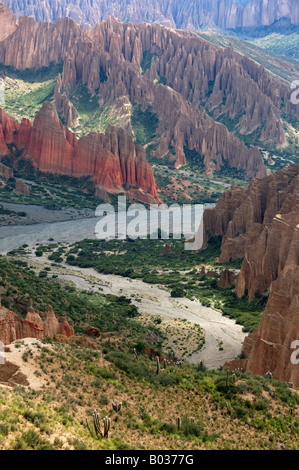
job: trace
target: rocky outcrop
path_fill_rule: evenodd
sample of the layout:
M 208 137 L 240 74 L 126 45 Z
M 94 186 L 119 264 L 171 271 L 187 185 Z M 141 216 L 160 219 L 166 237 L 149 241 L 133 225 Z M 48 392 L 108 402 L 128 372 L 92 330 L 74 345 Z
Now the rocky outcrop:
M 66 123 L 72 123 L 76 115 L 68 100 L 68 94 L 79 84 L 85 84 L 93 94 L 99 94 L 103 106 L 120 106 L 122 115 L 131 108 L 123 103 L 135 103 L 143 112 L 149 107 L 159 120 L 156 132 L 158 145 L 156 157 L 168 156 L 178 167 L 184 164 L 189 153 L 193 152 L 199 165 L 204 165 L 207 173 L 226 168 L 241 171 L 246 178 L 264 177 L 267 173 L 258 148 L 248 148 L 225 127 L 215 120 L 231 120 L 240 134 L 249 135 L 253 133 L 259 136 L 261 142 L 271 142 L 281 146 L 287 145 L 281 118 L 281 112 L 299 115 L 299 107 L 292 105 L 289 99 L 290 89 L 282 82 L 274 79 L 263 67 L 229 48 L 223 49 L 207 42 L 191 32 L 176 31 L 156 25 L 140 25 L 124 24 L 112 17 L 86 32 L 70 19 L 60 20 L 56 24 L 35 23 L 33 19 L 23 17 L 17 29 L 9 38 L 1 41 L 0 62 L 18 69 L 48 67 L 52 64 L 63 64 L 62 84 L 58 82 L 56 92 L 57 105 Z
M 232 187 L 230 191 L 225 192 L 214 209 L 207 209 L 204 216 L 205 243 L 207 243 L 209 233 L 223 235 L 221 250 L 220 262 L 244 258 L 238 278 L 236 288 L 236 292 L 240 298 L 246 291 L 251 299 L 257 291 L 263 292 L 268 289 L 272 281 L 276 280 L 280 272 L 293 260 L 297 260 L 299 253 L 299 243 L 297 239 L 297 233 L 299 221 L 299 166 L 292 165 L 262 180 L 253 180 L 247 188 Z
M 0 164 L 0 177 L 2 177 L 6 179 L 7 180 L 14 177 L 14 173 L 12 169 L 8 167 L 1 163 Z
M 135 145 L 132 136 L 122 129 L 109 126 L 105 134 L 99 134 L 93 133 L 78 140 L 74 133 L 64 126 L 59 118 L 54 104 L 45 102 L 34 121 L 33 126 L 25 119 L 19 124 L 15 122 L 0 109 L 0 126 L 3 122 L 4 135 L 7 139 L 6 143 L 14 144 L 22 153 L 23 157 L 30 159 L 35 167 L 42 172 L 75 177 L 90 177 L 101 190 L 111 193 L 124 192 L 124 187 L 138 188 L 140 195 L 147 202 L 158 202 L 157 189 L 152 169 L 146 158 L 144 149 Z
M 70 101 L 67 96 L 65 92 L 63 92 L 63 86 L 62 82 L 61 75 L 59 74 L 54 93 L 55 105 L 58 112 L 61 117 L 62 121 L 66 124 L 66 126 L 71 128 L 75 126 L 77 121 L 79 117 L 76 109 Z
M 68 337 L 72 336 L 74 333 L 72 326 L 65 320 L 58 321 L 51 307 L 48 307 L 48 312 L 44 321 L 42 319 L 40 313 L 31 308 L 29 310 L 25 319 L 21 318 L 14 312 L 1 306 L 0 303 L 0 340 L 6 345 L 10 344 L 10 343 L 19 339 L 30 338 L 35 338 L 40 339 L 48 337 L 54 338 L 53 337 L 58 334 Z
M 259 375 L 266 375 L 269 371 L 274 379 L 292 383 L 295 387 L 299 387 L 299 371 L 298 367 L 299 349 L 299 321 L 298 317 L 299 297 L 299 270 L 298 266 L 291 266 L 284 269 L 275 281 L 271 284 L 269 299 L 264 313 L 257 329 L 247 337 L 245 339 L 242 349 L 242 354 L 247 359 L 240 359 L 226 363 L 225 367 L 235 370 L 237 369 Z
M 232 285 L 235 281 L 235 274 L 234 272 L 227 269 L 224 269 L 221 273 L 220 279 L 219 280 L 218 287 L 222 288 L 231 287 Z
M 84 332 L 86 336 L 94 338 L 99 338 L 101 337 L 101 333 L 99 329 L 95 327 L 89 326 L 85 328 Z
M 297 360 L 299 354 L 295 354 L 299 343 L 295 343 L 299 338 L 299 320 L 298 316 L 299 298 L 299 266 L 287 266 L 271 285 L 268 303 L 258 328 L 248 339 L 251 343 L 250 347 L 243 348 L 248 356 L 246 363 L 246 370 L 259 375 L 266 374 L 269 370 L 275 379 L 291 382 L 297 387 L 299 387 L 299 372 Z
M 24 180 L 16 179 L 15 188 L 15 192 L 22 195 L 29 196 L 30 192 L 30 190 L 28 184 L 23 181 Z
M 268 1 L 258 0 L 250 0 L 246 2 L 235 0 L 198 0 L 194 1 L 186 0 L 174 0 L 170 2 L 166 0 L 149 0 L 145 2 L 134 0 L 123 1 L 117 0 L 112 3 L 107 0 L 82 0 L 78 2 L 74 0 L 63 0 L 58 2 L 54 0 L 48 0 L 32 2 L 26 2 L 19 0 L 4 0 L 5 4 L 12 8 L 18 16 L 23 15 L 34 16 L 36 20 L 56 21 L 60 18 L 68 16 L 79 22 L 85 26 L 94 24 L 112 15 L 133 22 L 159 22 L 164 25 L 175 28 L 196 30 L 208 25 L 225 29 L 253 28 L 270 25 L 281 18 L 287 18 L 291 24 L 298 24 L 299 11 L 297 0 L 272 0 Z
M 2 307 L 0 310 L 0 340 L 6 345 L 18 339 L 21 339 L 29 337 L 36 338 L 40 339 L 44 337 L 43 334 L 43 329 L 33 322 L 21 319 L 17 314 Z
M 262 180 L 254 180 L 247 189 L 234 187 L 223 195 L 215 209 L 207 210 L 204 217 L 206 237 L 211 233 L 223 235 L 220 260 L 224 262 L 231 259 L 244 258 L 236 285 L 236 292 L 239 297 L 248 294 L 251 300 L 258 294 L 270 294 L 267 304 L 258 328 L 245 339 L 242 352 L 247 358 L 239 366 L 255 374 L 264 374 L 270 370 L 274 378 L 294 383 L 299 386 L 299 367 L 290 358 L 298 347 L 292 343 L 299 340 L 299 319 L 298 315 L 299 299 L 299 166 L 292 165 Z M 228 366 L 234 368 L 237 364 L 233 362 Z
M 11 35 L 17 28 L 17 22 L 15 17 L 12 11 L 4 5 L 5 4 L 0 3 L 0 42 L 2 41 Z

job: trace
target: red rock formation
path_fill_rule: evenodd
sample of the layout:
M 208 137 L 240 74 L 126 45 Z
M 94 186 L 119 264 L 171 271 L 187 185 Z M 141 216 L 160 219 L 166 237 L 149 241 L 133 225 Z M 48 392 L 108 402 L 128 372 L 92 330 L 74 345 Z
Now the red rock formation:
M 104 104 L 122 106 L 124 101 L 138 103 L 143 111 L 150 105 L 159 118 L 159 125 L 156 131 L 160 141 L 156 156 L 161 157 L 173 150 L 177 168 L 186 162 L 185 148 L 196 151 L 199 162 L 204 164 L 208 173 L 225 166 L 242 170 L 248 178 L 266 176 L 266 170 L 261 156 L 257 148 L 249 149 L 229 132 L 226 127 L 214 121 L 222 116 L 236 120 L 240 133 L 248 134 L 259 130 L 261 139 L 285 145 L 285 137 L 281 119 L 280 110 L 299 116 L 299 108 L 291 104 L 289 98 L 290 89 L 283 83 L 275 80 L 261 66 L 228 48 L 224 50 L 205 41 L 196 35 L 188 32 L 170 30 L 157 25 L 128 25 L 111 18 L 85 33 L 82 28 L 69 19 L 58 21 L 56 25 L 48 23 L 36 23 L 30 18 L 21 18 L 17 30 L 8 38 L 1 42 L 0 62 L 18 69 L 36 68 L 64 63 L 63 76 L 64 90 L 73 90 L 78 83 L 86 84 L 93 93 L 99 93 Z M 59 97 L 59 107 L 65 110 L 67 122 L 71 122 L 73 112 L 65 98 Z M 143 65 L 144 54 L 151 56 L 151 64 L 144 74 L 139 73 Z M 162 77 L 166 85 L 157 84 Z M 204 111 L 203 106 L 209 110 L 211 117 Z
M 9 344 L 15 340 L 29 337 L 36 338 L 40 339 L 44 337 L 43 330 L 34 323 L 30 321 L 24 320 L 20 318 L 13 312 L 3 308 L 0 308 L 0 339 L 5 345 Z
M 35 118 L 33 126 L 25 118 L 20 125 L 10 119 L 4 111 L 0 109 L 0 126 L 2 125 L 5 142 L 15 144 L 17 148 L 23 150 L 23 155 L 32 161 L 33 165 L 42 172 L 79 177 L 90 176 L 101 189 L 108 192 L 123 192 L 125 185 L 134 188 L 138 188 L 137 198 L 144 199 L 148 202 L 159 202 L 155 180 L 151 166 L 146 160 L 145 152 L 142 147 L 135 146 L 132 136 L 122 129 L 109 126 L 105 134 L 99 134 L 93 133 L 78 140 L 73 132 L 63 125 L 58 116 L 55 106 L 51 103 L 45 103 Z
M 299 339 L 299 319 L 298 315 L 299 299 L 299 166 L 292 165 L 262 180 L 254 180 L 247 189 L 234 187 L 231 191 L 226 192 L 215 208 L 206 212 L 205 221 L 206 238 L 209 232 L 223 234 L 221 261 L 244 257 L 236 287 L 236 291 L 239 297 L 248 292 L 249 297 L 253 298 L 258 290 L 260 293 L 269 292 L 269 298 L 258 329 L 246 338 L 242 352 L 249 358 L 241 364 L 245 370 L 257 374 L 264 374 L 269 370 L 276 379 L 292 382 L 299 387 L 299 369 L 297 364 L 291 362 L 291 355 L 296 350 L 291 347 L 293 342 Z M 233 368 L 236 364 L 234 362 L 228 365 Z
M 290 382 L 299 388 L 299 370 L 297 359 L 299 357 L 298 350 L 298 343 L 293 343 L 299 340 L 299 320 L 298 316 L 299 300 L 299 270 L 298 266 L 290 266 L 283 270 L 276 281 L 271 284 L 269 299 L 264 313 L 258 328 L 246 338 L 242 349 L 242 353 L 249 358 L 240 361 L 237 365 L 235 361 L 225 364 L 229 367 L 233 369 L 237 366 L 254 374 L 262 375 L 270 371 L 274 379 Z
M 16 181 L 15 192 L 26 196 L 29 196 L 30 191 L 29 188 L 28 184 L 26 184 L 23 180 L 17 179 Z
M 51 307 L 49 306 L 47 315 L 45 321 L 42 320 L 40 313 L 30 308 L 25 319 L 20 318 L 17 314 L 1 306 L 0 302 L 0 340 L 6 345 L 16 340 L 30 337 L 40 339 L 47 337 L 53 337 L 57 334 L 66 336 L 67 337 L 74 335 L 74 331 L 71 325 L 63 318 L 59 323 Z
M 0 108 L 0 155 L 7 154 L 8 152 L 7 144 L 9 144 L 13 142 L 15 134 L 19 126 L 18 125 L 11 117 L 6 114 L 4 110 Z
M 85 335 L 89 337 L 98 338 L 101 336 L 101 333 L 99 329 L 94 327 L 88 326 L 90 327 L 86 327 L 84 331 Z
M 231 287 L 235 280 L 235 273 L 227 269 L 226 269 L 222 271 L 218 285 L 221 288 Z
M 247 188 L 232 187 L 230 191 L 225 192 L 215 208 L 206 210 L 204 217 L 205 243 L 210 233 L 223 235 L 221 250 L 220 262 L 244 258 L 236 288 L 237 294 L 241 297 L 247 289 L 249 297 L 253 298 L 257 290 L 263 293 L 278 276 L 281 271 L 291 259 L 297 260 L 299 247 L 296 234 L 299 221 L 299 166 L 292 165 L 262 180 L 253 180 Z
M 15 17 L 11 10 L 4 5 L 5 4 L 0 3 L 0 42 L 2 41 L 11 35 L 17 28 L 17 22 Z
M 13 170 L 10 168 L 6 166 L 1 163 L 0 164 L 0 176 L 6 179 L 8 179 L 13 178 L 14 174 Z
M 63 85 L 62 82 L 61 75 L 59 75 L 55 89 L 54 93 L 55 105 L 58 112 L 61 116 L 66 125 L 71 128 L 74 127 L 78 119 L 78 113 L 76 109 L 69 100 L 65 92 L 62 92 Z

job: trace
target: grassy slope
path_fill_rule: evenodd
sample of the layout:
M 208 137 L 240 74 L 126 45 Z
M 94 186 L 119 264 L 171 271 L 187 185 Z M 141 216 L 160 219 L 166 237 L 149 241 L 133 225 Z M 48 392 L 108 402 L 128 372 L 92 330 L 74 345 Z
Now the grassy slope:
M 250 40 L 253 44 L 268 51 L 273 54 L 284 56 L 289 56 L 291 61 L 293 58 L 293 63 L 298 65 L 299 55 L 298 46 L 299 36 L 298 32 L 293 32 L 295 33 L 283 35 L 285 34 L 273 33 L 268 35 L 262 38 L 256 38 Z
M 109 107 L 103 107 L 97 96 L 92 96 L 88 89 L 85 85 L 79 85 L 69 96 L 69 98 L 77 110 L 79 115 L 79 121 L 77 126 L 73 129 L 79 138 L 92 132 L 105 133 L 106 129 L 108 125 L 121 126 L 123 121 L 117 108 Z
M 204 39 L 220 47 L 227 47 L 231 44 L 234 49 L 241 54 L 245 55 L 264 67 L 272 73 L 281 79 L 291 82 L 298 77 L 295 66 L 299 67 L 299 63 L 288 57 L 278 57 L 278 55 L 284 55 L 280 53 L 268 51 L 267 48 L 261 45 L 265 45 L 267 40 L 271 41 L 269 35 L 262 39 L 257 39 L 250 42 L 236 37 L 223 35 L 211 32 L 203 32 L 198 34 Z M 284 44 L 280 42 L 281 37 L 277 36 L 273 40 L 277 45 L 277 47 L 281 46 L 281 50 L 283 52 Z M 298 43 L 298 35 L 297 37 L 297 45 Z
M 166 449 L 171 450 L 194 449 L 279 449 L 282 443 L 286 449 L 298 449 L 299 420 L 298 415 L 298 393 L 294 390 L 290 390 L 287 385 L 261 377 L 253 377 L 249 374 L 237 373 L 229 376 L 228 387 L 226 372 L 208 372 L 201 368 L 185 364 L 178 366 L 169 366 L 157 376 L 154 362 L 139 354 L 136 360 L 127 345 L 114 346 L 104 342 L 95 350 L 59 343 L 46 343 L 38 345 L 37 349 L 22 346 L 24 366 L 31 366 L 36 374 L 45 384 L 39 391 L 18 387 L 14 389 L 0 389 L 0 449 L 7 449 L 151 449 Z M 96 437 L 92 427 L 92 414 L 94 409 L 99 411 L 100 417 L 108 416 L 112 419 L 109 440 Z M 116 414 L 112 409 L 111 399 L 123 403 L 120 413 Z M 179 416 L 182 422 L 181 430 L 177 430 L 176 421 Z M 91 432 L 87 428 L 85 420 L 88 416 Z
M 58 75 L 61 71 L 61 67 L 55 67 L 45 68 L 38 71 L 32 71 L 28 70 L 23 72 L 17 72 L 10 67 L 0 66 L 0 75 L 3 79 L 5 84 L 5 103 L 3 107 L 7 113 L 20 122 L 23 116 L 33 121 L 37 113 L 40 109 L 43 103 L 51 99 L 53 95 L 56 82 Z
M 182 362 L 178 365 L 169 365 L 157 375 L 155 362 L 144 355 L 142 342 L 147 335 L 147 327 L 136 323 L 129 303 L 97 294 L 79 293 L 73 288 L 60 284 L 46 270 L 38 277 L 23 263 L 9 261 L 5 258 L 0 258 L 0 288 L 3 304 L 17 308 L 16 298 L 28 293 L 36 308 L 44 310 L 50 302 L 58 315 L 65 315 L 73 320 L 78 335 L 85 323 L 100 327 L 102 332 L 108 331 L 117 332 L 111 339 L 101 338 L 93 342 L 93 349 L 87 348 L 84 341 L 73 344 L 61 343 L 45 340 L 34 347 L 21 341 L 9 349 L 20 349 L 21 367 L 19 372 L 33 374 L 40 387 L 36 389 L 18 386 L 14 388 L 0 388 L 0 449 L 165 449 L 172 450 L 193 449 L 280 449 L 281 442 L 288 449 L 298 449 L 299 419 L 298 408 L 299 400 L 297 390 L 290 390 L 287 384 L 264 378 L 241 373 L 230 374 L 228 380 L 226 371 L 208 371 L 201 365 L 195 366 Z M 92 414 L 94 409 L 98 410 L 101 417 L 110 416 L 112 421 L 109 439 L 97 438 L 92 427 Z M 178 252 L 171 262 L 180 269 L 186 268 L 186 264 Z M 111 399 L 124 404 L 118 416 L 112 409 Z M 159 324 L 150 326 L 151 334 L 159 339 Z M 169 263 L 169 258 L 160 257 L 161 261 L 155 264 L 160 268 Z M 176 421 L 179 416 L 182 422 L 181 430 L 177 430 Z M 207 259 L 213 259 L 215 248 L 208 253 Z M 87 429 L 85 418 L 89 420 L 91 432 Z M 64 247 L 59 247 L 59 254 L 63 256 Z M 138 351 L 137 358 L 133 354 L 135 347 Z M 147 344 L 155 347 L 155 342 Z

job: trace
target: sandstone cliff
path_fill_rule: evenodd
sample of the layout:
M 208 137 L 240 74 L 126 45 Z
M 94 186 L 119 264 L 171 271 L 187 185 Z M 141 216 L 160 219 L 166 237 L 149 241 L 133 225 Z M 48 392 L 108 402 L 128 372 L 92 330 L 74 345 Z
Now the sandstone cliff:
M 196 151 L 198 162 L 203 163 L 208 174 L 225 166 L 243 171 L 247 178 L 265 176 L 266 170 L 257 147 L 249 149 L 224 126 L 215 120 L 230 118 L 240 134 L 249 135 L 255 132 L 262 142 L 271 142 L 281 146 L 287 144 L 281 118 L 281 111 L 297 116 L 299 108 L 291 104 L 289 98 L 290 90 L 284 83 L 273 79 L 268 72 L 253 61 L 237 53 L 230 48 L 222 49 L 205 41 L 191 32 L 176 31 L 156 25 L 140 25 L 124 24 L 114 18 L 110 18 L 86 32 L 70 19 L 60 20 L 56 24 L 35 22 L 32 18 L 22 17 L 14 34 L 1 42 L 0 63 L 20 69 L 48 67 L 52 64 L 63 64 L 63 78 L 57 85 L 56 94 L 57 106 L 65 121 L 70 124 L 77 117 L 66 95 L 80 84 L 85 84 L 92 93 L 99 95 L 104 106 L 116 106 L 124 102 L 138 104 L 144 112 L 149 105 L 160 120 L 155 133 L 159 139 L 159 146 L 156 152 L 156 157 L 170 156 L 178 167 L 186 162 L 186 149 Z M 4 22 L 0 14 L 0 26 Z
M 28 120 L 24 119 L 19 125 L 2 110 L 0 110 L 0 126 L 2 126 L 5 144 L 13 144 L 22 152 L 22 156 L 31 160 L 35 168 L 42 172 L 79 177 L 89 176 L 101 190 L 109 192 L 123 192 L 125 186 L 137 189 L 145 202 L 158 202 L 156 183 L 151 166 L 146 160 L 145 151 L 134 144 L 132 136 L 122 129 L 109 126 L 105 134 L 91 134 L 78 140 L 73 132 L 63 125 L 59 118 L 54 104 L 46 102 L 42 107 L 35 119 L 32 126 Z M 4 149 L 3 154 L 8 153 Z
M 67 127 L 71 128 L 75 126 L 78 119 L 78 113 L 76 109 L 67 97 L 66 93 L 62 91 L 63 86 L 62 81 L 60 73 L 57 82 L 54 93 L 55 103 L 56 108 L 62 119 L 65 123 Z
M 12 169 L 6 166 L 1 163 L 0 164 L 0 176 L 6 179 L 8 179 L 13 178 L 14 174 Z
M 2 18 L 0 32 L 0 42 L 10 36 L 17 28 L 17 22 L 15 17 L 12 11 L 4 6 L 1 2 L 0 4 L 0 17 Z
M 67 337 L 74 335 L 74 331 L 71 325 L 64 319 L 58 321 L 50 305 L 44 322 L 41 317 L 42 314 L 31 308 L 28 311 L 25 319 L 20 318 L 19 316 L 12 311 L 3 307 L 0 301 L 0 340 L 6 345 L 19 339 L 30 338 L 35 338 L 40 339 L 48 337 L 53 337 L 56 335 L 63 335 Z
M 252 181 L 248 188 L 233 187 L 230 191 L 225 192 L 214 209 L 207 209 L 204 216 L 205 243 L 207 242 L 209 233 L 223 235 L 221 250 L 220 262 L 244 258 L 235 290 L 240 298 L 247 291 L 250 298 L 252 299 L 257 291 L 263 293 L 278 276 L 284 267 L 299 256 L 299 246 L 297 240 L 297 225 L 299 221 L 299 166 L 292 165 L 264 179 Z
M 24 196 L 29 196 L 30 192 L 29 186 L 23 180 L 17 179 L 16 180 L 15 189 L 14 191 L 19 194 L 26 195 Z
M 293 342 L 298 341 L 299 337 L 299 318 L 298 314 L 299 300 L 299 270 L 297 261 L 297 265 L 290 265 L 285 268 L 278 277 L 271 285 L 268 303 L 260 323 L 258 329 L 248 337 L 246 351 L 248 358 L 245 369 L 255 374 L 266 374 L 268 370 L 273 374 L 273 378 L 293 383 L 297 387 L 299 387 L 299 370 L 296 361 L 297 356 L 292 361 L 292 354 L 298 350 L 298 345 L 294 346 Z
M 291 354 L 295 351 L 291 349 L 292 342 L 299 339 L 299 318 L 298 314 L 299 290 L 299 166 L 292 165 L 262 180 L 254 180 L 247 189 L 234 187 L 223 195 L 215 209 L 208 209 L 204 215 L 205 237 L 207 241 L 210 233 L 223 235 L 220 261 L 224 262 L 233 259 L 244 258 L 236 285 L 236 292 L 239 297 L 247 293 L 251 299 L 258 293 L 269 292 L 269 298 L 258 329 L 247 337 L 243 346 L 243 353 L 249 358 L 241 362 L 228 364 L 231 368 L 240 367 L 255 374 L 264 374 L 270 370 L 274 378 L 291 382 L 299 387 L 299 366 L 291 362 Z

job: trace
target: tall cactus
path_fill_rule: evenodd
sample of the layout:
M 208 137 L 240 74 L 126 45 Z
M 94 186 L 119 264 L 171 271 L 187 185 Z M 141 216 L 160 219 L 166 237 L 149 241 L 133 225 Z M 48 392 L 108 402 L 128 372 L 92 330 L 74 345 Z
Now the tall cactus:
M 111 419 L 106 416 L 103 420 L 104 426 L 104 431 L 103 436 L 104 438 L 108 438 L 109 436 L 109 432 L 111 424 Z
M 115 403 L 113 399 L 112 402 L 112 406 L 113 410 L 117 413 L 121 410 L 122 404 L 122 402 L 118 403 L 116 400 Z
M 181 428 L 181 419 L 179 416 L 176 421 L 177 421 L 177 430 L 180 430 Z
M 159 375 L 160 371 L 160 363 L 159 356 L 156 356 L 156 364 L 157 366 L 156 371 L 156 375 Z
M 111 424 L 111 419 L 106 416 L 102 421 L 103 421 L 103 431 L 102 431 L 100 418 L 99 417 L 99 413 L 95 410 L 94 409 L 93 418 L 93 422 L 96 435 L 99 436 L 99 435 L 103 438 L 108 438 L 109 436 L 109 432 Z M 87 426 L 90 432 L 91 432 L 88 421 L 86 417 Z

